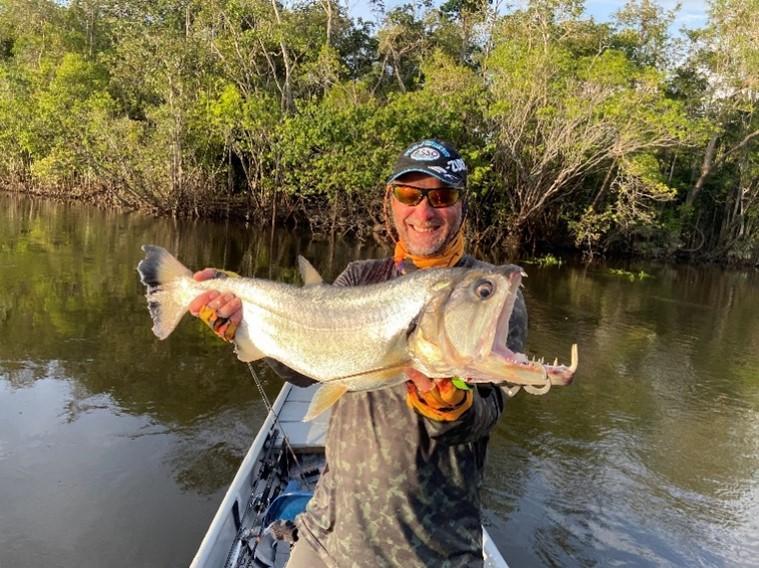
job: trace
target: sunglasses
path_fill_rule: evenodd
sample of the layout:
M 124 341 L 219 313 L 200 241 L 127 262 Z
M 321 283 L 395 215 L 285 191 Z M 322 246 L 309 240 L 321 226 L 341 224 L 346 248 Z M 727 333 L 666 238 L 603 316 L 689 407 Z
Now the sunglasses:
M 409 206 L 417 206 L 426 196 L 430 205 L 434 208 L 445 208 L 456 204 L 461 199 L 461 193 L 459 189 L 453 188 L 443 188 L 425 189 L 402 185 L 392 185 L 392 191 L 394 196 L 401 204 Z

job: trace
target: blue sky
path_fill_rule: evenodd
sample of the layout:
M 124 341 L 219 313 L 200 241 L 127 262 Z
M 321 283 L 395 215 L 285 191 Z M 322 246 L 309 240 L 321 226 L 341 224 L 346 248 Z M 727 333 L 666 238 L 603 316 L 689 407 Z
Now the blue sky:
M 682 27 L 695 28 L 703 27 L 707 19 L 708 4 L 706 0 L 681 0 L 681 7 L 671 29 L 674 34 Z M 585 11 L 597 21 L 601 22 L 610 20 L 615 12 L 619 10 L 625 3 L 621 1 L 601 0 L 585 0 Z M 353 17 L 362 17 L 369 20 L 375 20 L 370 10 L 369 3 L 364 0 L 345 0 L 350 12 Z M 677 4 L 676 0 L 658 0 L 659 5 L 666 9 L 673 9 Z M 403 4 L 405 0 L 385 0 L 385 5 L 387 9 Z M 518 6 L 527 3 L 517 0 L 513 3 Z
M 673 32 L 678 30 L 682 27 L 686 27 L 691 29 L 696 28 L 703 27 L 707 20 L 707 12 L 708 8 L 706 0 L 680 0 L 681 7 L 672 26 Z M 625 2 L 602 0 L 586 0 L 585 5 L 586 9 L 586 13 L 594 17 L 595 21 L 607 21 L 611 19 L 614 13 L 620 9 Z M 674 8 L 678 3 L 674 0 L 659 0 L 657 3 L 665 9 L 670 10 Z

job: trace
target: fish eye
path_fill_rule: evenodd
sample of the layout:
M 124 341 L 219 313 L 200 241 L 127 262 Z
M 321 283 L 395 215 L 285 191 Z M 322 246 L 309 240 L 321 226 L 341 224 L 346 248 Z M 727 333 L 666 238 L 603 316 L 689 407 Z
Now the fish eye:
M 492 282 L 488 280 L 480 280 L 475 284 L 474 291 L 477 297 L 481 299 L 485 299 L 491 296 L 494 290 L 494 286 Z

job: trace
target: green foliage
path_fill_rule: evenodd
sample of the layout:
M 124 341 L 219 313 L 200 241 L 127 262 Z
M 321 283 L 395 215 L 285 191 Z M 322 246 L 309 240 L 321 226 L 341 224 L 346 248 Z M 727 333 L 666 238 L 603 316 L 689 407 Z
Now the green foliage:
M 621 277 L 625 278 L 631 282 L 639 281 L 647 279 L 652 278 L 652 275 L 642 270 L 637 272 L 637 273 L 624 270 L 625 269 L 608 269 L 608 273 L 612 275 Z
M 525 264 L 536 264 L 542 268 L 549 267 L 559 267 L 563 264 L 563 260 L 550 253 L 543 256 L 534 259 L 530 259 L 522 261 Z
M 568 225 L 574 236 L 574 242 L 575 246 L 581 249 L 584 253 L 592 258 L 594 254 L 598 251 L 603 239 L 607 236 L 613 225 L 613 211 L 607 210 L 599 213 L 594 210 L 592 206 L 588 206 L 584 212 L 577 218 L 568 220 Z
M 363 101 L 352 99 L 340 84 L 323 99 L 308 102 L 301 106 L 298 113 L 285 119 L 276 129 L 276 146 L 274 151 L 280 164 L 279 187 L 290 194 L 307 195 L 323 195 L 333 203 L 339 196 L 377 185 L 384 163 L 383 148 L 374 144 L 366 125 L 371 120 L 377 109 L 374 100 Z
M 514 249 L 544 241 L 573 245 L 591 255 L 616 251 L 670 254 L 686 250 L 746 260 L 759 255 L 758 117 L 755 111 L 759 69 L 755 39 L 757 0 L 716 0 L 707 27 L 692 33 L 686 57 L 676 56 L 668 30 L 674 15 L 650 0 L 630 0 L 611 23 L 599 24 L 585 17 L 578 0 L 534 0 L 504 14 L 482 0 L 452 0 L 435 7 L 423 0 L 413 1 L 386 11 L 379 26 L 349 19 L 343 6 L 331 0 L 285 4 L 263 0 L 199 0 L 103 3 L 0 0 L 0 178 L 6 187 L 50 191 L 73 196 L 89 195 L 128 207 L 182 214 L 233 212 L 308 222 L 313 229 L 366 234 L 381 222 L 382 183 L 400 149 L 423 136 L 447 139 L 459 148 L 469 165 L 469 221 L 475 241 Z

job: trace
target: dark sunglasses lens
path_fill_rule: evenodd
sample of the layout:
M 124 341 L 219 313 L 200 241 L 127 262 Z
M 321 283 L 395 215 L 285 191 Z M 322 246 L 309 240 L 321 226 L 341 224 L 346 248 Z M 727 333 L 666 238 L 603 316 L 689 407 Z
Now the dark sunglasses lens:
M 459 201 L 459 190 L 455 189 L 436 189 L 428 192 L 428 198 L 431 205 L 437 208 L 448 207 L 453 205 Z
M 414 206 L 420 203 L 423 197 L 423 192 L 416 188 L 405 186 L 394 186 L 393 191 L 395 197 L 401 204 Z

